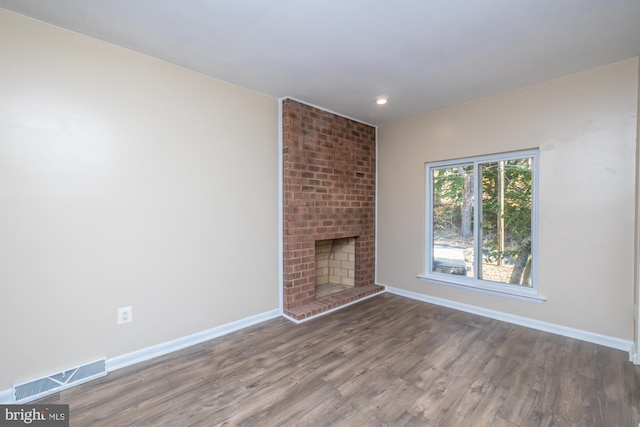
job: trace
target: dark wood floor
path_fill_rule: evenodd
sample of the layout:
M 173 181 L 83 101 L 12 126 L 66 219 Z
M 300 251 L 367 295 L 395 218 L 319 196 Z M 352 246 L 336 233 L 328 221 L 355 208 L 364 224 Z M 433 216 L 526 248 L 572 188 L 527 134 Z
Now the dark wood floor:
M 527 426 L 636 427 L 640 421 L 640 367 L 632 365 L 624 352 L 391 295 L 386 293 L 298 326 L 281 317 L 146 363 L 118 370 L 99 380 L 61 392 L 44 400 L 53 403 L 69 403 L 71 426 L 205 426 L 226 425 L 271 426 Z

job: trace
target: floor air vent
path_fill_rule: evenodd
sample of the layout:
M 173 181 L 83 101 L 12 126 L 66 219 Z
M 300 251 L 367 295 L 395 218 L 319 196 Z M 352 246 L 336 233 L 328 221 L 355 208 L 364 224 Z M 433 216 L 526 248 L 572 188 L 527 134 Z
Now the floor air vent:
M 107 375 L 106 358 L 99 360 L 34 380 L 20 384 L 14 386 L 14 401 L 18 403 L 30 401 L 86 382 Z

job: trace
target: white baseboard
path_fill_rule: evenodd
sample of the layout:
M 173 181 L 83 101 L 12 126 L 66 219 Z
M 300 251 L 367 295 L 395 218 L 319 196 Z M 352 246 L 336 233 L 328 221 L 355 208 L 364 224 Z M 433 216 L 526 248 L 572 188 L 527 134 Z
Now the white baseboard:
M 4 390 L 0 390 L 0 404 L 9 404 L 13 403 L 13 389 L 8 389 Z
M 633 358 L 633 342 L 617 338 L 586 331 L 571 328 L 559 325 L 488 309 L 431 296 L 426 295 L 388 286 L 386 286 L 387 292 L 401 296 L 478 315 L 522 326 L 588 342 L 628 352 L 631 361 Z
M 179 350 L 219 337 L 274 318 L 280 317 L 282 314 L 280 309 L 275 309 L 270 311 L 266 312 L 190 335 L 138 350 L 133 352 L 107 359 L 107 372 L 119 369 Z M 13 403 L 13 389 L 8 389 L 4 390 L 0 390 L 0 404 L 9 404 Z
M 636 364 L 640 364 L 640 356 L 633 351 L 633 342 L 590 332 L 575 329 L 501 312 L 470 305 L 387 286 L 385 292 L 482 316 L 510 323 L 585 341 L 629 352 L 630 360 Z M 201 343 L 283 315 L 280 309 L 276 309 L 194 334 L 142 349 L 126 354 L 107 359 L 107 365 L 108 371 L 116 370 Z M 0 404 L 9 404 L 13 402 L 13 389 L 0 390 Z M 300 323 L 318 317 L 314 316 L 300 321 L 284 316 L 296 323 Z M 369 297 L 377 296 L 382 293 L 377 293 Z
M 108 371 L 116 370 L 182 349 L 210 340 L 265 321 L 281 316 L 281 312 L 278 308 L 270 311 L 216 327 L 211 329 L 156 345 L 145 348 L 126 354 L 107 359 L 107 363 Z

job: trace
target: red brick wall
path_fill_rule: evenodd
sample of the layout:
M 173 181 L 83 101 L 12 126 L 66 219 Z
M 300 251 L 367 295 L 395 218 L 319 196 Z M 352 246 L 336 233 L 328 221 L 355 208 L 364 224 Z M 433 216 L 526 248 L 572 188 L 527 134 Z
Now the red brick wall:
M 376 161 L 375 128 L 286 98 L 283 102 L 283 170 L 284 306 L 285 311 L 313 301 L 315 296 L 315 240 L 356 237 L 355 287 L 374 284 L 375 238 L 375 183 Z

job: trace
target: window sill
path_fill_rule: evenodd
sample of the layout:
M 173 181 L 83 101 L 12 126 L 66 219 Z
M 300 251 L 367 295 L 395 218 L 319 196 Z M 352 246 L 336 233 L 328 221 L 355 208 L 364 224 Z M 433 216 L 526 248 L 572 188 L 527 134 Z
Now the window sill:
M 511 292 L 507 289 L 495 289 L 488 287 L 484 287 L 473 284 L 460 283 L 444 280 L 439 277 L 428 276 L 424 275 L 417 275 L 418 279 L 425 282 L 448 287 L 458 288 L 491 295 L 538 304 L 542 304 L 546 299 L 546 298 L 536 295 L 519 292 Z

